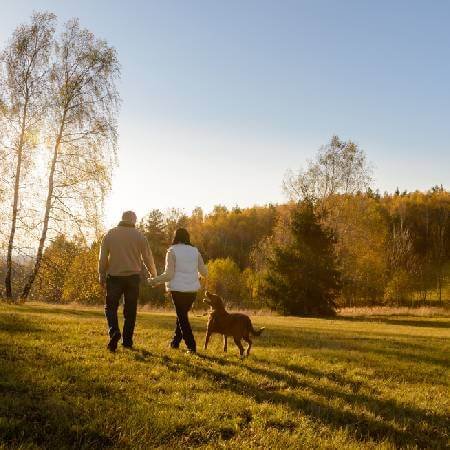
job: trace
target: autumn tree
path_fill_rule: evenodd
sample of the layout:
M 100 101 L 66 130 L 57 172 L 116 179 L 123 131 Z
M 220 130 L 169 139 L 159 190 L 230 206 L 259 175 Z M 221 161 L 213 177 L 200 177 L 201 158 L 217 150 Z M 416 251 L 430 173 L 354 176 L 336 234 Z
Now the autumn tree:
M 46 248 L 43 255 L 41 267 L 32 291 L 33 297 L 43 301 L 58 303 L 62 302 L 63 296 L 63 290 L 66 278 L 69 271 L 74 260 L 81 251 L 80 247 L 75 242 L 67 240 L 65 236 L 59 234 Z M 79 284 L 78 289 L 83 289 L 83 286 Z M 87 271 L 87 265 L 83 268 Z
M 431 252 L 436 274 L 436 289 L 439 302 L 442 302 L 442 295 L 444 283 L 444 268 L 450 257 L 450 199 L 448 193 L 441 187 L 431 191 L 434 198 L 434 206 L 432 211 L 431 242 L 432 251 Z
M 431 297 L 434 291 L 437 298 L 442 300 L 450 257 L 450 193 L 440 186 L 436 186 L 427 192 L 413 192 L 383 197 L 383 203 L 389 215 L 391 224 L 391 246 L 388 253 L 390 257 L 406 246 L 400 245 L 404 239 L 401 235 L 407 232 L 408 252 L 408 257 L 397 258 L 397 262 L 391 265 L 391 277 L 394 277 L 396 270 L 401 269 L 409 276 L 398 274 L 399 282 L 392 281 L 405 292 L 407 282 L 409 278 L 409 285 L 407 289 L 410 293 L 411 300 L 416 295 L 423 301 Z M 403 264 L 397 263 L 401 259 Z
M 188 217 L 183 210 L 176 208 L 170 208 L 164 212 L 164 222 L 166 233 L 166 239 L 167 245 L 171 245 L 175 231 L 179 228 L 184 228 L 188 227 Z
M 70 303 L 72 302 L 91 305 L 96 304 L 102 304 L 104 295 L 103 289 L 98 282 L 98 273 L 97 269 L 98 265 L 99 243 L 96 242 L 89 247 L 81 249 L 73 259 L 69 267 L 65 277 L 62 292 L 62 301 L 65 303 Z
M 192 233 L 193 240 L 199 247 L 206 258 L 215 259 L 229 257 L 235 261 L 241 270 L 249 266 L 250 262 L 250 254 L 253 247 L 257 245 L 260 240 L 271 234 L 277 217 L 277 208 L 271 204 L 266 207 L 256 207 L 241 209 L 234 209 L 230 211 L 223 207 L 219 206 L 215 207 L 211 213 L 205 216 L 201 226 L 196 226 Z
M 323 200 L 322 207 L 327 213 L 321 216 L 322 224 L 333 231 L 335 237 L 334 250 L 337 257 L 339 270 L 341 277 L 341 295 L 339 301 L 339 306 L 352 306 L 381 303 L 383 299 L 388 273 L 388 263 L 387 253 L 390 231 L 390 221 L 386 209 L 379 198 L 375 196 L 360 194 L 354 195 L 332 195 Z

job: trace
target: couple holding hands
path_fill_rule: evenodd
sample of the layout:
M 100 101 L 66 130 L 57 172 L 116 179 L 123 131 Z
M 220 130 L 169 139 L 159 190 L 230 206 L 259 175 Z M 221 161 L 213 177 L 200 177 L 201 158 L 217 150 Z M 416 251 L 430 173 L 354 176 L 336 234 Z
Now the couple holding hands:
M 190 242 L 190 237 L 187 229 L 181 228 L 176 230 L 173 241 L 166 254 L 165 272 L 158 276 L 149 244 L 143 233 L 136 228 L 137 216 L 133 211 L 125 211 L 118 225 L 107 232 L 101 244 L 99 259 L 99 281 L 106 290 L 105 315 L 107 320 L 110 339 L 107 348 L 114 353 L 121 338 L 123 347 L 132 349 L 133 343 L 133 336 L 136 318 L 139 289 L 143 263 L 152 276 L 147 282 L 152 287 L 166 282 L 166 289 L 170 293 L 175 309 L 177 318 L 174 335 L 170 344 L 171 348 L 178 348 L 183 339 L 189 352 L 196 353 L 196 344 L 188 317 L 188 312 L 196 298 L 197 292 L 200 288 L 199 275 L 203 277 L 207 276 L 207 270 L 200 252 Z M 119 328 L 117 311 L 122 294 L 124 298 L 124 322 L 122 335 Z

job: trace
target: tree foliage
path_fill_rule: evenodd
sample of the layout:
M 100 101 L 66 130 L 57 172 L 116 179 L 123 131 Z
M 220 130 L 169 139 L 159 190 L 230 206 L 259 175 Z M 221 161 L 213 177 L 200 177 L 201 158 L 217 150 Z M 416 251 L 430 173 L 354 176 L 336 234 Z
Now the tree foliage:
M 285 192 L 291 200 L 298 201 L 306 199 L 313 202 L 337 194 L 354 194 L 367 190 L 372 181 L 371 174 L 371 169 L 367 161 L 364 151 L 354 142 L 340 140 L 338 136 L 333 136 L 330 142 L 318 151 L 315 160 L 309 161 L 306 169 L 301 169 L 296 173 L 288 171 L 282 184 Z

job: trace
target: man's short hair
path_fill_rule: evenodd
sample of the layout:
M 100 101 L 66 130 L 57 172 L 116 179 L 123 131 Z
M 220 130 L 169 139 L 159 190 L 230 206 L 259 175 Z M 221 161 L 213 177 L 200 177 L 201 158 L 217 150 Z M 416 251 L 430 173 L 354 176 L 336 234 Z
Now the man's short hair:
M 127 211 L 123 212 L 122 217 L 122 221 L 124 221 L 130 223 L 135 224 L 137 220 L 137 216 L 135 212 L 130 210 L 131 211 Z

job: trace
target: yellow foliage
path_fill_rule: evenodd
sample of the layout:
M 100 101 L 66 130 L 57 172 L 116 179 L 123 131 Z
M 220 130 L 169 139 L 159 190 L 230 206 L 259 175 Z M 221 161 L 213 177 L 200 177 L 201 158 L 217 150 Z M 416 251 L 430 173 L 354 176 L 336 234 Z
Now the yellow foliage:
M 66 276 L 63 292 L 63 300 L 66 302 L 76 302 L 84 304 L 97 304 L 103 302 L 104 292 L 98 281 L 98 274 L 97 270 L 99 245 L 95 244 L 89 248 L 79 253 L 74 259 Z

